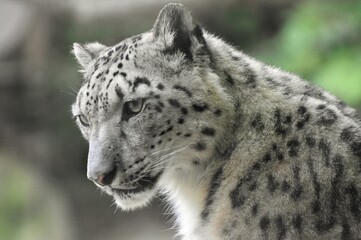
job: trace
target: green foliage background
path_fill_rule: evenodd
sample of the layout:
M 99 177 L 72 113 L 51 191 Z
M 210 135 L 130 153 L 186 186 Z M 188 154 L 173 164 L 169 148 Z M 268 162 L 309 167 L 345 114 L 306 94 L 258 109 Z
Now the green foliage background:
M 307 1 L 298 6 L 290 12 L 289 17 L 281 30 L 268 47 L 262 51 L 258 52 L 258 56 L 266 62 L 276 66 L 280 66 L 288 71 L 297 73 L 306 78 L 323 87 L 339 97 L 349 104 L 355 107 L 359 106 L 361 102 L 361 1 L 352 2 L 348 1 L 343 2 L 337 1 Z

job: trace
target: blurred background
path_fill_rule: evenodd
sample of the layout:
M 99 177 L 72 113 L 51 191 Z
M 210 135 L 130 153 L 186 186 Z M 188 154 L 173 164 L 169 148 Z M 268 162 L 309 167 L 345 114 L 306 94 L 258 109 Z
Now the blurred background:
M 76 240 L 81 239 L 94 240 L 173 239 L 174 233 L 171 222 L 172 216 L 165 213 L 165 208 L 157 198 L 149 208 L 125 214 L 113 205 L 111 198 L 102 194 L 86 177 L 87 144 L 71 119 L 70 106 L 81 83 L 78 66 L 70 52 L 72 43 L 98 41 L 108 45 L 112 45 L 130 36 L 149 30 L 162 6 L 169 2 L 164 0 L 61 0 L 0 0 L 0 240 Z M 188 0 L 183 2 L 205 28 L 226 40 L 243 51 L 267 63 L 294 72 L 327 89 L 357 109 L 361 110 L 361 1 L 339 0 L 324 1 L 282 0 L 265 1 L 259 0 Z

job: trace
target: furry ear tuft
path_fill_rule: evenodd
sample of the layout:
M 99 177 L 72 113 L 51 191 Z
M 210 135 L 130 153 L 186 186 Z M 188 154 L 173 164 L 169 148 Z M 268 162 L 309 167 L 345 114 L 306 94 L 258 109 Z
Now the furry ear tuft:
M 168 39 L 173 36 L 173 43 L 166 43 L 165 53 L 174 53 L 178 51 L 184 53 L 186 58 L 192 60 L 193 58 L 193 51 L 197 43 L 204 44 L 203 33 L 201 29 L 195 22 L 192 17 L 190 12 L 181 4 L 174 3 L 170 3 L 165 6 L 160 12 L 156 21 L 153 29 L 154 37 L 161 40 Z
M 97 42 L 93 42 L 95 43 L 91 43 L 83 45 L 76 43 L 73 44 L 73 48 L 72 52 L 76 58 L 78 62 L 82 67 L 82 68 L 86 68 L 90 62 L 96 58 L 99 54 L 106 46 L 101 44 Z

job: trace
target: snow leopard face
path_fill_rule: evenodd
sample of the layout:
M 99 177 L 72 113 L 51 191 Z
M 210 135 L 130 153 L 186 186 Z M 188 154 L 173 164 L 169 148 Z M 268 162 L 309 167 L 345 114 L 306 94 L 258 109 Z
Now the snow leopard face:
M 230 111 L 223 102 L 226 97 L 220 86 L 216 88 L 218 76 L 211 71 L 212 58 L 204 38 L 202 29 L 193 21 L 189 13 L 180 5 L 174 4 L 161 11 L 152 31 L 127 39 L 112 47 L 107 47 L 98 43 L 93 43 L 84 45 L 74 44 L 73 52 L 81 66 L 85 80 L 72 107 L 72 112 L 83 135 L 89 142 L 89 149 L 87 175 L 96 185 L 115 198 L 117 204 L 124 209 L 131 209 L 145 205 L 155 193 L 159 186 L 173 175 L 201 165 L 212 155 L 215 142 L 222 135 L 223 123 Z

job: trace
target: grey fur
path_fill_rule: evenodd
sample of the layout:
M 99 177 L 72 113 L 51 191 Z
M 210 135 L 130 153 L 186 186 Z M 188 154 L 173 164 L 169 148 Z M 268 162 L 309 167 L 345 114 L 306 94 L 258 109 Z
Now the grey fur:
M 125 210 L 145 206 L 157 191 L 162 191 L 173 205 L 179 225 L 179 234 L 187 239 L 361 239 L 361 127 L 355 111 L 324 90 L 311 85 L 297 76 L 268 66 L 251 58 L 201 29 L 193 20 L 189 12 L 180 4 L 169 4 L 162 10 L 153 30 L 123 41 L 115 46 L 93 49 L 75 45 L 74 52 L 81 65 L 85 80 L 72 109 L 74 116 L 82 115 L 89 120 L 89 128 L 77 121 L 84 136 L 90 143 L 88 162 L 88 177 L 114 198 L 117 204 Z M 138 98 L 145 103 L 139 114 L 129 111 L 129 102 Z

